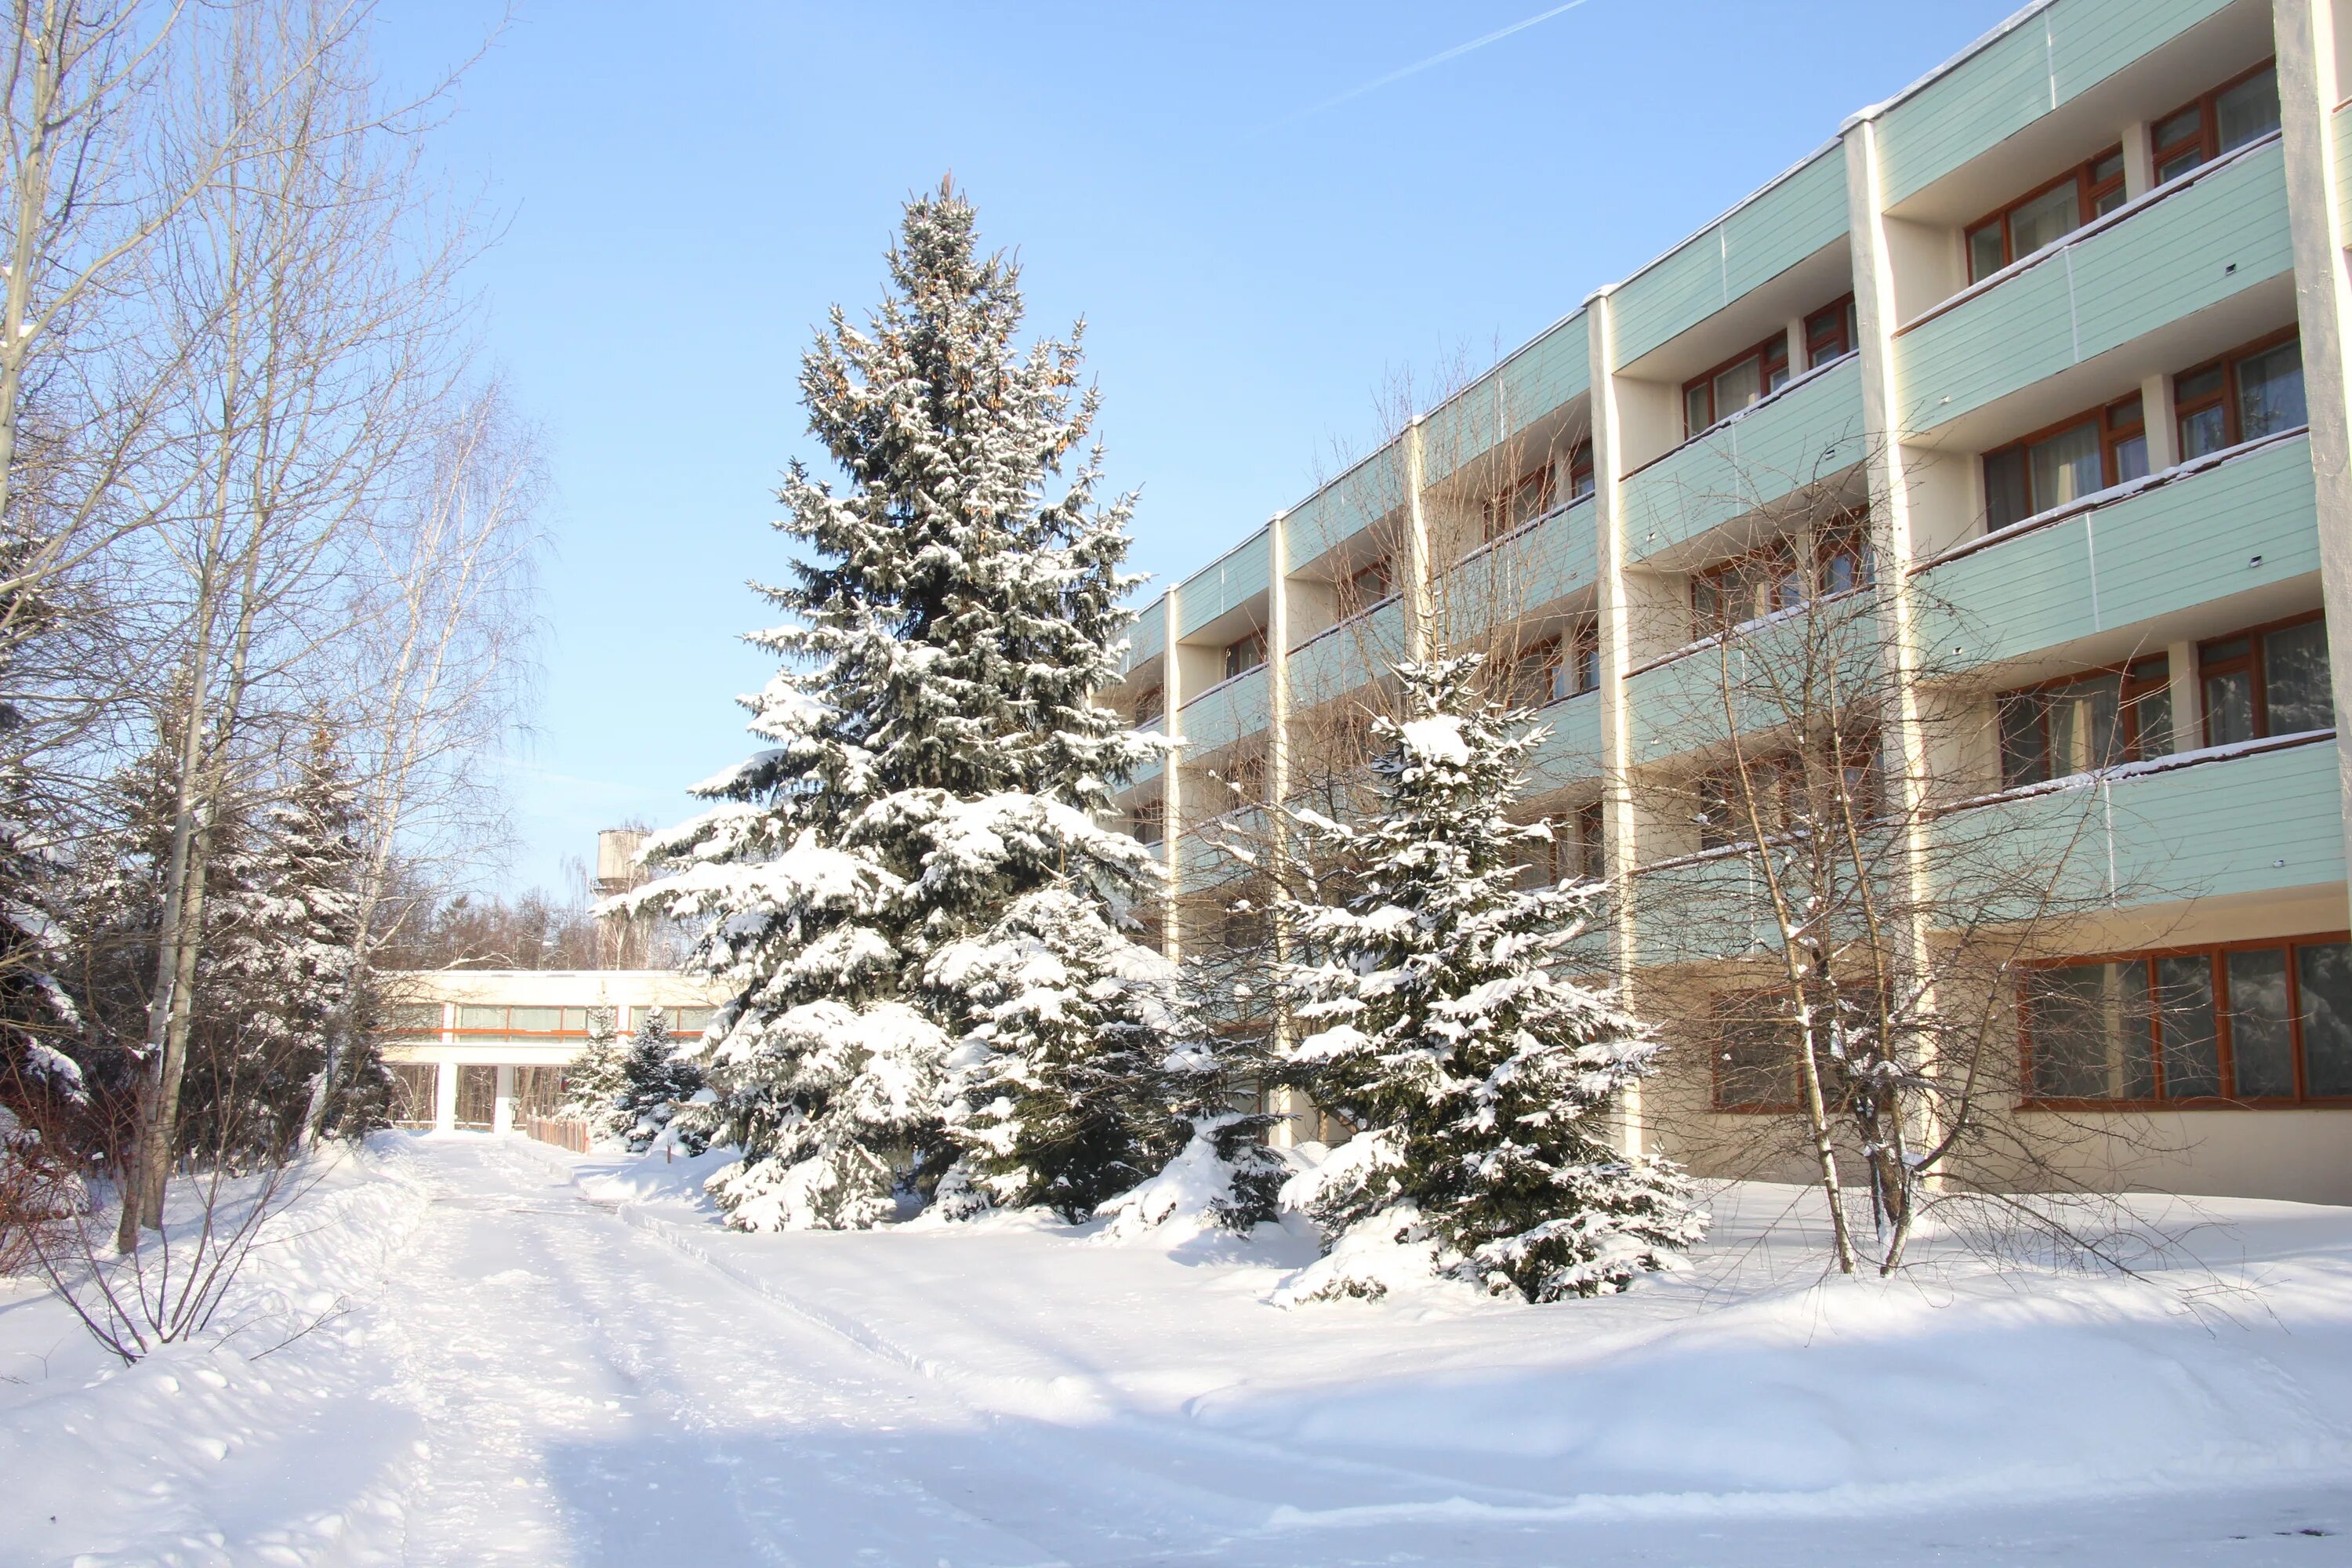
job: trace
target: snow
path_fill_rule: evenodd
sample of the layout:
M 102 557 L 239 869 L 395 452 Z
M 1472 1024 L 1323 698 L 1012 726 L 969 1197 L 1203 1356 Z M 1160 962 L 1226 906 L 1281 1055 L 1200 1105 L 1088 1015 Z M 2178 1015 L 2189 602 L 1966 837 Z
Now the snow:
M 1468 763 L 1471 755 L 1463 737 L 1460 718 L 1447 713 L 1408 721 L 1398 727 L 1409 754 L 1423 762 L 1460 765 Z
M 1801 1194 L 1756 1184 L 1714 1192 L 1715 1236 L 1686 1273 L 1646 1278 L 1625 1295 L 1542 1308 L 1493 1300 L 1465 1286 L 1276 1310 L 1267 1298 L 1316 1252 L 1298 1231 L 1127 1237 L 1022 1215 L 868 1231 L 751 1235 L 724 1229 L 698 1184 L 728 1159 L 574 1158 L 513 1137 L 391 1135 L 334 1163 L 262 1254 L 240 1300 L 282 1327 L 327 1320 L 281 1348 L 257 1331 L 120 1368 L 29 1284 L 0 1288 L 0 1558 L 13 1563 L 1557 1563 L 2168 1565 L 2345 1563 L 2352 1517 L 2352 1210 L 2236 1200 L 2168 1211 L 2186 1245 L 2133 1279 L 2052 1268 L 1994 1270 L 1930 1239 L 1918 1272 L 1898 1283 L 1823 1280 Z

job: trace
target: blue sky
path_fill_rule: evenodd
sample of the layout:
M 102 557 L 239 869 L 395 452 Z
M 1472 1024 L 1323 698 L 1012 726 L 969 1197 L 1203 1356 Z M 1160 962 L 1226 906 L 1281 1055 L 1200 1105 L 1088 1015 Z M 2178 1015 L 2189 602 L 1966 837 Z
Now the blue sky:
M 759 686 L 769 668 L 736 640 L 767 617 L 745 581 L 785 575 L 772 490 L 787 459 L 811 451 L 793 384 L 798 357 L 833 301 L 860 312 L 879 296 L 882 253 L 903 197 L 950 170 L 978 203 L 985 239 L 1020 253 L 1034 330 L 1059 331 L 1083 313 L 1115 481 L 1141 489 L 1133 563 L 1165 582 L 1201 565 L 1377 437 L 1382 387 L 1498 357 L 1831 137 L 1846 113 L 1892 93 L 2001 19 L 2014 0 L 1590 0 L 1481 47 L 1437 57 L 1549 9 L 1541 0 L 1281 5 L 620 4 L 525 0 L 463 84 L 434 153 L 459 188 L 481 187 L 504 228 L 478 269 L 489 353 L 546 437 L 557 491 L 538 722 L 511 765 L 520 842 L 492 883 L 551 886 L 599 828 L 634 815 L 664 825 L 693 809 L 683 789 L 745 751 L 735 694 Z M 466 55 L 499 15 L 482 0 L 401 0 L 380 42 L 395 79 Z

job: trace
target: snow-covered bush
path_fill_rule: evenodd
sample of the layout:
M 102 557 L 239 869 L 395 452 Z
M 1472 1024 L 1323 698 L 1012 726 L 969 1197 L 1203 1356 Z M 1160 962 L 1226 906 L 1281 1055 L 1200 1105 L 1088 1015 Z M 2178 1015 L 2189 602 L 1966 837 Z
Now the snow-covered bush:
M 1475 658 L 1400 667 L 1404 719 L 1374 721 L 1381 806 L 1360 826 L 1305 814 L 1299 825 L 1322 852 L 1347 865 L 1359 893 L 1339 906 L 1286 899 L 1277 910 L 1294 942 L 1282 978 L 1301 1033 L 1286 1052 L 1286 1076 L 1361 1131 L 1326 1162 L 1291 1180 L 1285 1198 L 1325 1226 L 1329 1254 L 1288 1288 L 1285 1299 L 1381 1294 L 1402 1247 L 1416 1267 L 1539 1301 L 1619 1289 L 1641 1271 L 1674 1266 L 1704 1228 L 1681 1173 L 1666 1162 L 1624 1157 L 1611 1145 L 1606 1114 L 1622 1089 L 1650 1070 L 1656 1043 L 1613 999 L 1559 973 L 1604 889 L 1590 882 L 1525 888 L 1518 848 L 1552 832 L 1548 824 L 1513 824 L 1524 760 L 1543 737 L 1476 695 Z

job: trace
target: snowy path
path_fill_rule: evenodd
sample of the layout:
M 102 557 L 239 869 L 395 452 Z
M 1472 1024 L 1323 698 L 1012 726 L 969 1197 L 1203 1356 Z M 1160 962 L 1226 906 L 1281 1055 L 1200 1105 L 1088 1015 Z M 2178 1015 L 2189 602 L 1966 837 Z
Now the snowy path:
M 513 1144 L 436 1139 L 421 1149 L 435 1202 L 370 1317 L 394 1337 L 401 1379 L 395 1400 L 416 1408 L 431 1454 L 406 1504 L 405 1563 L 955 1564 L 1569 1563 L 1595 1557 L 1657 1563 L 2335 1563 L 2352 1562 L 2340 1525 L 2348 1499 L 2289 1492 L 2126 1500 L 2066 1510 L 1873 1517 L 1661 1508 L 1637 1517 L 1560 1497 L 1467 1489 L 1455 1481 L 1276 1449 L 1141 1418 L 1063 1424 L 977 1409 L 954 1381 L 925 1376 L 803 1317 L 583 1199 L 560 1169 Z

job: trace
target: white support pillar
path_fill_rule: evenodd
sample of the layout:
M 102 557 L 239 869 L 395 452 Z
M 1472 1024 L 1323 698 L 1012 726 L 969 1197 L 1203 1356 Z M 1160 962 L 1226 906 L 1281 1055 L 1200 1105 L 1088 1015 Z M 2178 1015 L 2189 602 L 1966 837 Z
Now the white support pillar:
M 2152 473 L 2175 466 L 2180 460 L 2171 377 L 2159 373 L 2144 378 L 2140 384 L 2143 423 L 2147 441 L 2148 468 Z
M 2121 137 L 2125 164 L 2125 190 L 2126 201 L 2136 199 L 2154 187 L 2153 145 L 2150 123 L 2137 120 L 2124 128 Z
M 437 1132 L 451 1133 L 456 1131 L 456 1121 L 458 1079 L 460 1069 L 456 1062 L 445 1059 L 436 1064 L 435 1126 Z
M 1604 857 L 1613 889 L 1612 958 L 1619 987 L 1631 995 L 1638 954 L 1635 889 L 1638 842 L 1631 774 L 1633 762 L 1625 679 L 1631 663 L 1632 633 L 1623 530 L 1622 416 L 1617 397 L 1613 292 L 1605 289 L 1587 300 L 1590 402 L 1595 492 L 1597 640 L 1599 659 Z M 1640 1083 L 1636 1079 L 1622 1090 L 1619 1117 L 1620 1148 L 1631 1158 L 1646 1152 Z
M 502 1134 L 514 1131 L 515 1067 L 503 1064 L 497 1067 L 492 1131 Z
M 1852 263 L 1856 294 L 1868 488 L 1877 577 L 1883 596 L 1889 696 L 1881 720 L 1893 801 L 1903 828 L 1902 866 L 1907 916 L 1895 933 L 1897 963 L 1920 990 L 1916 1008 L 1923 1015 L 1937 1010 L 1930 960 L 1935 868 L 1928 816 L 1931 764 L 1924 721 L 1919 635 L 1909 574 L 1918 555 L 1903 437 L 1907 423 L 1893 333 L 1898 323 L 1893 249 L 1886 226 L 1876 122 L 1866 117 L 1851 121 L 1843 132 L 1847 174 Z M 1941 1136 L 1941 1123 L 1931 1097 L 1923 1097 L 1927 1123 L 1911 1131 L 1924 1148 Z M 1920 1065 L 1930 1075 L 1940 1069 L 1932 1058 Z
M 1430 626 L 1434 616 L 1431 552 L 1423 500 L 1425 476 L 1423 422 L 1417 414 L 1409 423 L 1403 437 L 1404 480 L 1407 534 L 1405 597 L 1407 658 L 1417 662 L 1430 657 Z
M 2352 281 L 2347 281 L 2345 219 L 2340 203 L 2344 176 L 2332 132 L 2332 118 L 2344 91 L 2334 0 L 2274 0 L 2273 14 L 2284 166 L 2312 461 L 2315 486 L 2322 595 L 2327 624 L 2339 765 L 2339 811 L 2347 848 L 2352 848 Z
M 1162 703 L 1164 733 L 1174 744 L 1169 749 L 1162 765 L 1163 814 L 1162 837 L 1165 900 L 1162 914 L 1162 952 L 1171 963 L 1181 960 L 1183 945 L 1177 901 L 1181 891 L 1181 854 L 1183 817 L 1181 708 L 1185 699 L 1178 639 L 1181 625 L 1181 591 L 1172 584 L 1163 597 Z

